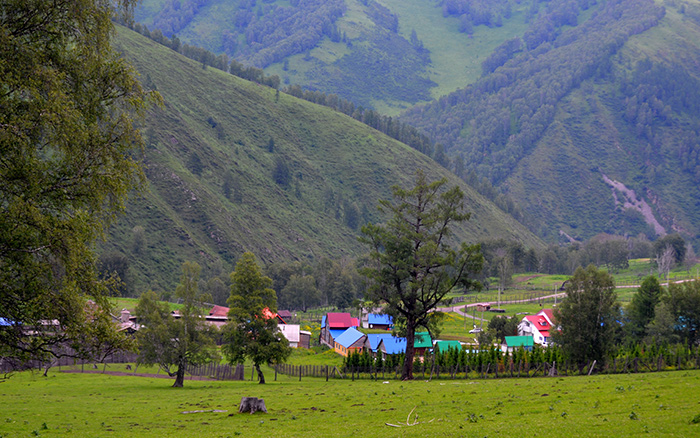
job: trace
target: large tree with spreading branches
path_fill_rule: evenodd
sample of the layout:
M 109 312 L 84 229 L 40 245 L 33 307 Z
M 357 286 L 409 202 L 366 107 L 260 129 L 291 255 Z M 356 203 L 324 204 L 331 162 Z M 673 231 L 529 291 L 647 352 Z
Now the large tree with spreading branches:
M 405 381 L 413 378 L 414 343 L 416 328 L 423 327 L 433 330 L 439 318 L 436 308 L 450 291 L 459 286 L 465 289 L 480 288 L 480 284 L 474 280 L 474 275 L 480 271 L 483 264 L 480 246 L 463 243 L 455 250 L 451 245 L 451 225 L 468 220 L 470 215 L 464 211 L 464 194 L 458 186 L 446 190 L 447 179 L 429 182 L 422 171 L 417 171 L 414 188 L 406 189 L 396 186 L 392 187 L 394 201 L 380 200 L 380 211 L 392 214 L 386 224 L 369 224 L 362 227 L 362 241 L 370 247 L 370 261 L 361 271 L 371 281 L 366 296 L 368 300 L 385 308 L 385 312 L 393 317 L 407 341 L 402 377 Z

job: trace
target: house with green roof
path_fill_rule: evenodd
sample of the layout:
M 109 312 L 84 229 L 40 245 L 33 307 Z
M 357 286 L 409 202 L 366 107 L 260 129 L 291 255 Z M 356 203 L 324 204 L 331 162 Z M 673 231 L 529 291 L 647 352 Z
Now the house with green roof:
M 453 340 L 437 340 L 435 344 L 434 348 L 436 352 L 446 352 L 450 349 L 457 349 L 458 351 L 462 350 L 462 345 L 459 341 Z
M 529 351 L 533 350 L 534 344 L 534 338 L 531 336 L 505 336 L 505 351 L 511 352 L 517 348 L 522 348 Z

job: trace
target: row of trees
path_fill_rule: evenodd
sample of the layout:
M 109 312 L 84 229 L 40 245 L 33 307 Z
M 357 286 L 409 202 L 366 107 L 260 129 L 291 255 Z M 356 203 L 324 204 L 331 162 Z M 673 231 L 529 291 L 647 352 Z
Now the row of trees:
M 472 34 L 474 26 L 481 25 L 494 26 L 501 27 L 503 18 L 510 18 L 512 14 L 512 4 L 511 0 L 444 0 L 442 3 L 442 10 L 443 16 L 455 16 L 460 18 L 460 29 L 463 33 Z M 536 5 L 536 0 L 532 2 Z
M 577 267 L 591 264 L 600 267 L 604 267 L 612 273 L 629 267 L 629 259 L 649 258 L 655 261 L 658 276 L 668 276 L 669 270 L 681 265 L 689 269 L 696 263 L 695 253 L 692 246 L 687 243 L 679 233 L 673 233 L 651 242 L 643 235 L 631 238 L 605 234 L 597 235 L 587 241 L 561 245 L 554 244 L 538 250 L 527 248 L 520 242 L 503 239 L 494 239 L 481 242 L 482 251 L 485 260 L 481 278 L 483 282 L 488 278 L 498 278 L 498 287 L 505 288 L 510 286 L 512 275 L 517 272 L 538 272 L 553 274 L 571 275 Z
M 263 68 L 286 57 L 306 51 L 316 46 L 324 36 L 331 37 L 338 34 L 334 23 L 346 10 L 346 4 L 339 0 L 309 0 L 305 1 L 293 1 L 286 5 L 269 4 L 269 2 L 243 1 L 238 3 L 238 9 L 232 17 L 233 26 L 223 31 L 221 50 L 229 56 L 235 56 L 247 64 Z M 209 4 L 210 0 L 170 0 L 165 3 L 153 19 L 152 26 L 161 30 L 166 37 L 172 38 L 188 26 L 203 6 Z
M 293 96 L 334 109 L 347 115 L 398 140 L 427 155 L 432 157 L 434 152 L 434 146 L 431 140 L 415 128 L 394 118 L 383 115 L 374 110 L 357 106 L 352 102 L 342 98 L 335 94 L 326 94 L 320 91 L 303 89 L 298 85 L 287 86 L 283 91 Z M 132 29 L 171 49 L 176 51 L 189 58 L 208 66 L 229 72 L 235 76 L 277 89 L 280 84 L 280 78 L 276 75 L 267 76 L 262 69 L 246 65 L 234 59 L 230 59 L 224 54 L 218 56 L 208 50 L 182 43 L 175 35 L 170 39 L 158 29 L 151 31 L 145 26 L 136 23 L 131 25 Z M 417 39 L 410 46 L 422 45 Z M 444 166 L 448 167 L 450 161 L 443 161 Z
M 691 281 L 671 284 L 666 288 L 661 286 L 657 277 L 649 276 L 644 279 L 629 305 L 623 309 L 617 299 L 614 280 L 610 274 L 589 264 L 586 269 L 579 267 L 567 283 L 566 296 L 554 311 L 558 330 L 552 334 L 552 343 L 561 349 L 564 358 L 582 366 L 595 360 L 602 364 L 614 357 L 621 351 L 654 351 L 655 346 L 682 344 L 690 348 L 697 348 L 700 341 L 700 281 Z M 497 316 L 490 321 L 486 332 L 479 335 L 480 344 L 489 345 L 494 341 L 503 342 L 505 336 L 517 336 L 518 317 Z
M 651 344 L 637 344 L 615 348 L 609 353 L 605 361 L 591 360 L 581 364 L 572 361 L 561 346 L 551 345 L 545 348 L 536 344 L 531 350 L 520 347 L 505 353 L 499 348 L 492 345 L 472 348 L 450 348 L 446 351 L 435 350 L 413 364 L 413 372 L 438 377 L 448 374 L 453 378 L 465 378 L 471 375 L 503 377 L 545 375 L 579 374 L 591 371 L 615 374 L 620 373 L 659 371 L 667 369 L 698 369 L 700 365 L 699 348 L 678 344 L 655 343 Z M 362 353 L 352 352 L 343 362 L 343 371 L 349 375 L 396 373 L 404 358 L 402 353 L 383 356 L 379 353 L 375 356 L 364 350 Z
M 264 384 L 265 380 L 260 364 L 281 363 L 292 353 L 287 341 L 277 329 L 277 320 L 269 315 L 276 313 L 276 295 L 270 278 L 263 275 L 252 253 L 243 254 L 231 275 L 228 321 L 221 331 L 206 323 L 203 317 L 205 296 L 198 290 L 200 267 L 196 263 L 186 262 L 183 266 L 183 275 L 174 295 L 183 303 L 176 315 L 172 314 L 168 304 L 160 301 L 153 291 L 143 293 L 135 310 L 142 327 L 137 336 L 139 351 L 138 363 L 159 366 L 175 378 L 174 387 L 182 387 L 186 368 L 191 365 L 199 365 L 220 359 L 215 339 L 220 338 L 222 345 L 221 352 L 232 365 L 240 363 L 249 358 L 258 374 L 259 383 Z

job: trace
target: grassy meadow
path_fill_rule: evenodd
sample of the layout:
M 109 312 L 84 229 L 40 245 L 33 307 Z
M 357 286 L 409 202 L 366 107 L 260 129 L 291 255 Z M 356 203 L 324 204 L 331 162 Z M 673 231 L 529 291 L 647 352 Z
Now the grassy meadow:
M 235 382 L 186 380 L 184 388 L 174 389 L 166 379 L 96 374 L 65 373 L 54 370 L 45 378 L 39 373 L 19 373 L 0 384 L 0 398 L 4 405 L 0 419 L 0 437 L 59 436 L 119 437 L 124 436 L 155 437 L 173 436 L 184 437 L 305 437 L 314 436 L 347 437 L 363 433 L 376 437 L 473 436 L 567 436 L 592 437 L 605 436 L 628 437 L 641 435 L 686 437 L 700 434 L 700 407 L 697 397 L 700 387 L 700 370 L 627 375 L 554 378 L 413 381 L 331 380 L 306 378 L 300 382 L 296 378 L 281 376 L 263 386 L 250 381 Z M 242 396 L 265 398 L 268 414 L 238 414 L 237 408 Z

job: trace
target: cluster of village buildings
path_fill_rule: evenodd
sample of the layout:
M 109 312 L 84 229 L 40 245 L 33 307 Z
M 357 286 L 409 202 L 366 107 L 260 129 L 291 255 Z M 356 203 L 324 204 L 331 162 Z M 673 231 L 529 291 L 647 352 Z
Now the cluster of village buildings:
M 345 357 L 352 353 L 360 353 L 367 351 L 373 354 L 381 354 L 385 359 L 387 355 L 405 353 L 407 342 L 406 338 L 393 336 L 390 332 L 393 327 L 392 318 L 386 315 L 371 313 L 363 315 L 362 322 L 358 318 L 354 318 L 348 313 L 328 313 L 322 318 L 321 330 L 319 338 L 321 344 L 326 345 Z M 512 351 L 517 348 L 532 349 L 537 344 L 546 347 L 550 340 L 550 331 L 553 326 L 554 315 L 551 309 L 543 309 L 537 314 L 524 316 L 518 326 L 518 336 L 505 336 L 505 343 L 500 346 L 503 351 Z M 433 340 L 428 332 L 416 332 L 414 346 L 416 357 L 422 357 L 428 350 L 445 351 L 451 348 L 464 348 L 466 344 L 453 340 Z M 359 330 L 361 324 L 364 329 L 374 329 L 385 330 L 389 333 L 374 333 L 366 334 Z
M 309 348 L 310 344 L 311 332 L 302 330 L 299 324 L 290 324 L 286 323 L 292 318 L 291 312 L 283 310 L 275 313 L 265 308 L 264 315 L 268 319 L 273 318 L 277 319 L 278 328 L 288 341 L 290 346 L 294 348 Z M 228 314 L 229 308 L 221 306 L 215 305 L 205 317 L 206 322 L 219 328 L 226 324 L 228 320 Z M 124 308 L 121 312 L 118 323 L 120 331 L 125 331 L 132 334 L 140 328 L 137 322 L 137 317 L 131 315 L 130 311 Z M 178 311 L 173 311 L 172 316 L 179 319 L 180 315 Z
M 406 349 L 406 338 L 392 336 L 393 323 L 392 318 L 386 314 L 363 312 L 361 318 L 352 317 L 350 313 L 326 313 L 322 318 L 319 338 L 320 344 L 328 346 L 342 356 L 347 356 L 353 352 L 360 353 L 367 351 L 373 354 L 380 354 L 385 358 L 389 355 L 404 353 Z M 535 344 L 547 347 L 554 318 L 552 309 L 543 309 L 537 314 L 524 316 L 518 326 L 518 336 L 505 336 L 505 342 L 500 348 L 505 352 L 519 348 L 532 349 Z M 276 318 L 279 329 L 293 348 L 310 348 L 311 332 L 302 330 L 299 324 L 289 324 L 285 322 L 292 318 L 291 312 L 282 310 L 277 313 L 269 311 L 264 315 L 268 318 Z M 464 348 L 465 344 L 452 340 L 433 340 L 428 332 L 416 332 L 414 343 L 415 355 L 420 357 L 433 350 L 444 351 L 450 348 Z M 214 326 L 221 327 L 227 322 L 228 307 L 215 305 L 205 317 L 206 321 Z M 119 318 L 120 330 L 131 332 L 138 330 L 138 323 L 128 310 L 123 309 Z M 387 331 L 385 333 L 375 333 L 365 334 L 359 328 Z M 179 313 L 173 310 L 173 317 L 179 317 Z

